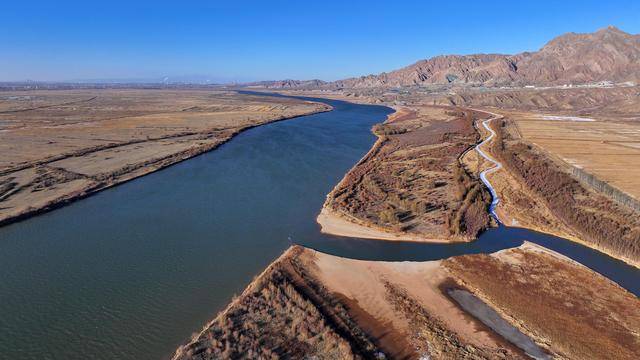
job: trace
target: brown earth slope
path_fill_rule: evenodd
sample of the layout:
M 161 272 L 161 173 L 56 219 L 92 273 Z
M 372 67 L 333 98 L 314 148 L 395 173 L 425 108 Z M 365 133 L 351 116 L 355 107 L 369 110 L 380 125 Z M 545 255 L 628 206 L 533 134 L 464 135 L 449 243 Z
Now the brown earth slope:
M 488 107 L 505 110 L 534 111 L 562 114 L 566 113 L 576 116 L 596 116 L 603 119 L 615 119 L 619 121 L 635 121 L 640 120 L 640 87 L 635 86 L 627 87 L 597 88 L 521 89 L 481 91 L 461 90 L 454 94 L 447 94 L 443 96 L 433 96 L 431 101 L 442 105 Z M 421 102 L 427 101 L 426 96 L 417 96 L 416 102 Z
M 458 282 L 496 309 L 519 328 L 545 347 L 558 358 L 577 359 L 635 359 L 640 351 L 640 300 L 614 283 L 589 269 L 535 245 L 525 243 L 524 247 L 499 252 L 495 254 L 454 257 L 444 261 L 444 265 Z
M 235 93 L 194 90 L 76 90 L 72 91 L 28 91 L 0 92 L 0 165 L 0 224 L 22 218 L 54 207 L 213 149 L 243 129 L 282 119 L 328 110 L 329 106 L 299 100 L 241 95 Z
M 481 113 L 448 107 L 418 106 L 400 109 L 383 124 L 375 126 L 373 130 L 379 139 L 371 150 L 345 177 L 328 196 L 318 221 L 325 232 L 341 235 L 376 238 L 392 240 L 433 241 L 464 241 L 474 239 L 477 234 L 488 226 L 490 221 L 487 210 L 490 197 L 477 178 L 477 174 L 469 173 L 460 165 L 459 157 L 477 143 L 479 137 L 472 123 Z

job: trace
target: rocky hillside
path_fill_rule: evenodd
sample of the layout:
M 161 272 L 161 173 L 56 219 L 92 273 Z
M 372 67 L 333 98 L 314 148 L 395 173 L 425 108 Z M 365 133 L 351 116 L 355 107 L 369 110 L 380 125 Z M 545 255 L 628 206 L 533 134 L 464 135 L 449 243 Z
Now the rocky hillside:
M 553 39 L 537 52 L 527 52 L 515 55 L 483 54 L 461 56 L 457 55 L 438 56 L 430 59 L 420 61 L 407 67 L 387 73 L 337 81 L 333 85 L 338 88 L 355 88 L 385 86 L 396 87 L 429 84 L 441 84 L 454 83 L 492 85 L 530 84 L 543 85 L 574 84 L 604 81 L 640 81 L 640 35 L 631 35 L 612 26 L 593 33 L 585 34 L 568 33 Z
M 375 75 L 370 75 L 327 83 L 318 80 L 304 81 L 282 81 L 262 83 L 263 87 L 274 88 L 326 88 L 330 89 L 417 86 L 433 84 L 472 85 L 496 86 L 503 85 L 552 85 L 592 83 L 604 81 L 621 82 L 640 82 L 640 36 L 626 33 L 614 27 L 609 27 L 593 33 L 586 34 L 568 33 L 555 38 L 538 51 L 509 55 L 499 54 L 443 55 L 420 61 L 401 69 Z
M 333 85 L 338 88 L 355 88 L 385 86 L 396 87 L 429 84 L 469 84 L 496 85 L 529 84 L 544 85 L 575 84 L 605 81 L 623 82 L 640 80 L 640 35 L 631 35 L 612 26 L 590 34 L 569 33 L 555 38 L 537 52 L 527 52 L 515 55 L 483 54 L 461 56 L 457 55 L 438 56 L 427 60 L 423 60 L 404 68 L 387 73 L 337 81 Z
M 501 84 L 513 82 L 519 79 L 515 62 L 510 56 L 497 54 L 477 54 L 475 55 L 444 55 L 421 61 L 401 69 L 377 75 L 371 75 L 337 81 L 331 84 L 336 88 L 395 87 L 435 84 L 464 83 L 469 84 Z
M 317 88 L 322 87 L 328 84 L 327 82 L 320 80 L 316 79 L 310 80 L 296 80 L 286 79 L 288 80 L 264 81 L 256 82 L 244 84 L 244 86 L 249 87 L 253 87 L 273 89 L 290 89 L 294 88 L 296 89 Z
M 518 73 L 525 81 L 535 83 L 582 83 L 598 81 L 632 81 L 637 82 L 640 78 L 640 35 L 632 35 L 624 32 L 614 27 L 609 27 L 591 34 L 580 34 L 570 33 L 556 38 L 543 47 L 540 51 L 528 54 L 522 54 L 520 59 L 517 63 Z

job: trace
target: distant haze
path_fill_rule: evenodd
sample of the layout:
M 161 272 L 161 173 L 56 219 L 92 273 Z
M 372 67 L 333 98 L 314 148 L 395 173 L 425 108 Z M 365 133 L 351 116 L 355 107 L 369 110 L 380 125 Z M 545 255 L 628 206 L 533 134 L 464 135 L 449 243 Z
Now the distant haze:
M 155 1 L 69 2 L 10 2 L 3 4 L 0 21 L 0 81 L 133 81 L 162 80 L 168 77 L 170 82 L 223 83 L 283 79 L 320 79 L 329 81 L 397 69 L 420 60 L 443 54 L 503 53 L 510 54 L 538 50 L 550 39 L 567 32 L 587 33 L 612 25 L 632 34 L 640 33 L 640 1 L 542 1 L 519 4 L 511 1 L 455 2 L 397 1 L 392 3 L 372 1 L 330 1 L 312 3 L 288 1 L 184 2 L 169 4 Z

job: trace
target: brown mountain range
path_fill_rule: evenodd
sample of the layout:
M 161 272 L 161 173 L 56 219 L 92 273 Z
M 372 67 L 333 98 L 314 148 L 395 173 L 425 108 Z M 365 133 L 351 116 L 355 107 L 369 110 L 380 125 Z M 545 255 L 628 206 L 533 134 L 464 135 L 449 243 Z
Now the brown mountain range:
M 640 82 L 640 35 L 633 35 L 610 26 L 595 32 L 586 34 L 568 33 L 553 39 L 537 52 L 525 52 L 514 55 L 492 54 L 454 55 L 443 55 L 420 61 L 406 67 L 386 73 L 352 78 L 326 83 L 320 81 L 280 82 L 261 83 L 266 87 L 279 88 L 349 88 L 393 87 L 419 86 L 436 84 L 499 86 L 506 85 L 548 85 L 581 84 L 605 81 L 620 82 Z

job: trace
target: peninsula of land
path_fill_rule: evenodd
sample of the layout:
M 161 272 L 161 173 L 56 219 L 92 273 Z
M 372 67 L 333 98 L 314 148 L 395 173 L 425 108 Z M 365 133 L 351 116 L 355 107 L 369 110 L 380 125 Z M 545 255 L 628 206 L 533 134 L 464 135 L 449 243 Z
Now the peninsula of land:
M 640 348 L 636 331 L 640 326 L 640 300 L 609 280 L 558 254 L 533 244 L 526 243 L 520 247 L 486 255 L 470 255 L 429 262 L 383 262 L 354 260 L 333 256 L 296 246 L 286 252 L 253 281 L 251 285 L 197 335 L 177 350 L 174 359 L 260 358 L 271 359 L 287 358 L 394 359 L 473 359 L 556 358 L 577 359 L 614 357 L 618 359 L 634 359 Z
M 486 209 L 491 200 L 490 195 L 481 183 L 477 172 L 468 171 L 460 161 L 461 157 L 479 141 L 479 135 L 473 125 L 478 119 L 485 118 L 487 114 L 461 108 L 425 105 L 421 106 L 401 107 L 383 123 L 374 127 L 373 132 L 378 136 L 378 140 L 369 152 L 329 194 L 318 219 L 323 232 L 344 236 L 406 241 L 441 242 L 470 241 L 490 225 L 491 220 Z

